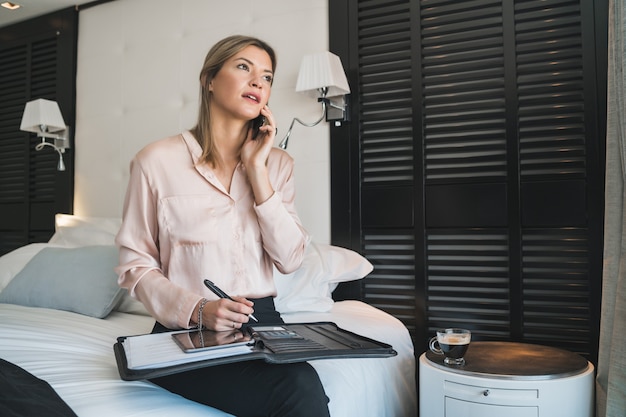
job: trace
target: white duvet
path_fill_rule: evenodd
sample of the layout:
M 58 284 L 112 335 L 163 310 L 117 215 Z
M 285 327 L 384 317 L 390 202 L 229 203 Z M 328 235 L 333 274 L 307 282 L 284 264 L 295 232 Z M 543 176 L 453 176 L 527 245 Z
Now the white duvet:
M 119 377 L 112 347 L 118 336 L 148 333 L 154 324 L 153 319 L 145 315 L 114 312 L 103 320 L 64 311 L 0 304 L 0 357 L 21 367 L 49 383 L 76 413 L 79 417 L 178 416 L 227 416 L 228 414 L 187 400 L 145 381 L 123 382 Z M 330 401 L 329 408 L 333 417 L 386 417 L 416 416 L 417 410 L 415 374 L 415 361 L 411 339 L 402 323 L 390 315 L 359 301 L 344 301 L 335 303 L 329 312 L 288 313 L 283 315 L 286 322 L 331 321 L 348 330 L 392 345 L 399 355 L 391 358 L 343 359 L 320 360 L 311 362 L 319 374 Z

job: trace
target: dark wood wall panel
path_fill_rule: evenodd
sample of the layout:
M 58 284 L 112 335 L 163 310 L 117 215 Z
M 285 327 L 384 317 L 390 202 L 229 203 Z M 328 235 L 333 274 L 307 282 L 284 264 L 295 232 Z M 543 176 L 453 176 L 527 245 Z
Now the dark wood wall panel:
M 482 184 L 450 184 L 426 185 L 424 194 L 425 214 L 425 223 L 428 228 L 449 227 L 469 227 L 473 226 L 490 227 L 504 227 L 508 224 L 507 213 L 507 190 L 504 183 L 484 183 Z
M 41 151 L 35 151 L 35 145 L 41 140 L 34 135 L 19 130 L 25 103 L 38 97 L 58 101 L 66 124 L 74 126 L 77 12 L 73 7 L 61 11 L 0 29 L 0 112 L 3 116 L 0 120 L 0 140 L 3 150 L 0 155 L 0 255 L 31 242 L 45 242 L 54 234 L 54 213 L 72 213 L 73 191 L 73 146 L 63 155 L 67 171 L 57 172 L 58 154 L 47 147 Z
M 417 354 L 425 350 L 428 337 L 439 327 L 461 326 L 473 329 L 475 340 L 512 340 L 562 346 L 596 360 L 599 319 L 603 201 L 597 191 L 603 189 L 602 126 L 606 115 L 596 99 L 603 96 L 606 51 L 597 48 L 606 36 L 606 0 L 388 0 L 330 0 L 330 48 L 342 58 L 351 82 L 351 122 L 331 129 L 331 157 L 333 170 L 332 241 L 360 251 L 372 262 L 375 270 L 361 282 L 357 293 L 368 302 L 401 318 L 413 335 Z M 350 183 L 348 199 L 339 194 Z

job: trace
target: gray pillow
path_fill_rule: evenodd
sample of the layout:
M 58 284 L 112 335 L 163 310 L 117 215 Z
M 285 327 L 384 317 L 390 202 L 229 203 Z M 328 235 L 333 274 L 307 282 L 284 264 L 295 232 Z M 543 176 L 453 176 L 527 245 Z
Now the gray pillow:
M 35 307 L 41 307 L 74 312 L 98 318 L 105 318 L 121 300 L 124 291 L 117 284 L 117 277 L 113 269 L 118 264 L 118 249 L 112 245 L 105 246 L 90 246 L 75 248 L 46 247 L 33 257 L 0 294 L 0 302 Z

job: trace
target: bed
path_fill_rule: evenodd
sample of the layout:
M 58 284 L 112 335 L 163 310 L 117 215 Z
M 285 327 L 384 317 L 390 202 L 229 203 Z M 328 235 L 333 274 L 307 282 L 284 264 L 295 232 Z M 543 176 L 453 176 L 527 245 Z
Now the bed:
M 184 399 L 146 381 L 123 381 L 119 376 L 112 347 L 118 336 L 149 333 L 154 322 L 142 305 L 117 287 L 113 270 L 116 260 L 113 238 L 119 226 L 119 219 L 57 215 L 55 234 L 49 242 L 30 244 L 0 257 L 0 358 L 47 382 L 66 404 L 80 417 L 113 416 L 225 416 L 229 414 Z M 414 351 L 409 333 L 402 323 L 387 313 L 359 301 L 351 300 L 333 302 L 332 292 L 340 282 L 364 278 L 372 269 L 371 264 L 355 252 L 326 244 L 309 243 L 302 267 L 290 275 L 275 274 L 278 291 L 276 305 L 286 322 L 331 321 L 348 330 L 392 345 L 398 354 L 392 358 L 330 359 L 310 361 L 320 376 L 328 397 L 331 415 L 335 417 L 364 416 L 416 416 L 417 410 Z

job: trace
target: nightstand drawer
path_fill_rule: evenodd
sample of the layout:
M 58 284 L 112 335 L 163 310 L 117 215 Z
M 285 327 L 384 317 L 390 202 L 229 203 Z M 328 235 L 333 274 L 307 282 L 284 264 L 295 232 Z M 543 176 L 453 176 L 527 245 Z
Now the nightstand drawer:
M 520 405 L 536 405 L 539 394 L 538 390 L 534 389 L 509 389 L 495 388 L 492 386 L 484 386 L 470 385 L 446 380 L 444 383 L 444 396 L 451 397 L 463 400 L 478 402 L 485 404 Z
M 538 407 L 534 406 L 516 406 L 494 405 L 464 401 L 447 397 L 445 399 L 445 417 L 528 417 L 538 417 Z

